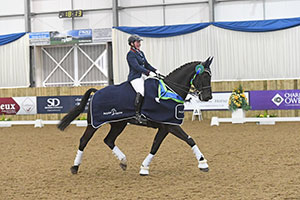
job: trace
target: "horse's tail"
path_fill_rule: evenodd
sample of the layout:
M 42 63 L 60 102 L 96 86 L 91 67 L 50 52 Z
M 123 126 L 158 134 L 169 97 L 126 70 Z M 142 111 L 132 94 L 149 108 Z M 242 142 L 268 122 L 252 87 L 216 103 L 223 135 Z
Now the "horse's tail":
M 87 103 L 91 93 L 96 91 L 98 90 L 94 88 L 90 88 L 90 89 L 86 91 L 79 105 L 74 107 L 67 115 L 62 118 L 57 127 L 62 131 L 69 126 L 70 123 L 78 116 L 83 112 Z

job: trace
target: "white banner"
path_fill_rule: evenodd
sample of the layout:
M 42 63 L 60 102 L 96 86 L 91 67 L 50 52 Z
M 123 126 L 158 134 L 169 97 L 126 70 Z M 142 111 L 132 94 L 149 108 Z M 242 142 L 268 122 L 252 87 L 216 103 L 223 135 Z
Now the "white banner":
M 26 115 L 37 114 L 37 106 L 36 99 L 38 98 L 31 96 L 27 97 L 16 97 L 0 98 L 0 114 L 11 115 Z
M 204 102 L 200 101 L 198 97 L 188 94 L 186 100 L 190 100 L 189 101 L 184 103 L 185 108 L 186 112 L 188 110 L 200 109 L 201 110 L 228 110 L 229 108 L 228 101 L 229 103 L 229 98 L 231 94 L 231 92 L 221 92 L 219 93 L 212 93 L 212 97 L 213 97 L 210 101 Z M 245 92 L 245 96 L 249 99 L 249 92 Z

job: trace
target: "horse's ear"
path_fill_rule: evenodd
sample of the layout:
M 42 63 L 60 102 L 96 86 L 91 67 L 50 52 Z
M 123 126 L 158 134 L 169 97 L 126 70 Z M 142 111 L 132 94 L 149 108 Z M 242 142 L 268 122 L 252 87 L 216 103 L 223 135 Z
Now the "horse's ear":
M 209 63 L 208 64 L 208 68 L 210 66 L 214 58 L 213 56 L 211 57 L 210 58 Z
M 204 63 L 203 64 L 204 68 L 209 68 L 209 64 L 210 65 L 213 58 L 214 57 L 208 57 Z
M 207 68 L 209 66 L 209 62 L 210 58 L 209 56 L 207 59 L 203 64 L 204 68 Z

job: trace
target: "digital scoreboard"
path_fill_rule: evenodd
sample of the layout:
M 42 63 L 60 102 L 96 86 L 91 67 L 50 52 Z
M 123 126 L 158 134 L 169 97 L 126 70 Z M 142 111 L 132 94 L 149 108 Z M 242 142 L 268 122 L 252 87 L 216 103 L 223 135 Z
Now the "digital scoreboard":
M 68 18 L 79 17 L 83 17 L 83 10 L 69 10 L 67 11 L 59 11 L 59 18 Z

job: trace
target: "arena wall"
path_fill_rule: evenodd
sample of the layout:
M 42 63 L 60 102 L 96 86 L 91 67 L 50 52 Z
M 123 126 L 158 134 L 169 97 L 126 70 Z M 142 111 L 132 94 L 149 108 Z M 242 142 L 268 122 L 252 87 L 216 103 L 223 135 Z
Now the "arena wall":
M 4 89 L 0 89 L 0 97 L 14 97 L 33 96 L 51 96 L 78 95 L 82 95 L 86 92 L 85 91 L 92 87 L 92 86 L 84 86 L 80 87 L 48 87 L 26 88 L 18 88 Z M 62 118 L 65 114 L 39 114 L 35 115 L 10 115 L 5 117 L 10 118 L 13 120 L 33 120 L 37 119 L 50 120 L 58 120 Z M 94 87 L 92 88 L 100 89 L 104 87 L 100 86 L 93 86 Z
M 212 82 L 212 88 L 213 92 L 230 91 L 234 88 L 241 84 L 246 91 L 255 90 L 277 90 L 300 89 L 300 79 L 294 80 L 276 80 L 254 81 L 234 81 Z M 83 95 L 86 90 L 92 87 L 92 86 L 83 86 L 81 87 L 52 87 L 30 88 L 22 88 L 0 89 L 0 97 L 37 96 L 48 96 L 79 95 Z M 62 118 L 65 114 L 39 114 L 35 115 L 14 115 L 6 116 L 14 120 L 33 120 L 37 119 L 50 120 L 57 120 Z M 268 113 L 277 115 L 279 117 L 298 117 L 299 115 L 298 110 L 269 110 Z M 231 117 L 231 111 L 203 111 L 202 114 L 204 119 L 209 119 L 213 116 L 224 117 Z M 246 113 L 247 117 L 254 117 L 259 114 L 263 114 L 265 111 L 249 111 Z M 191 120 L 192 112 L 186 112 L 186 120 Z M 95 88 L 100 89 L 103 87 L 101 86 L 93 86 Z

